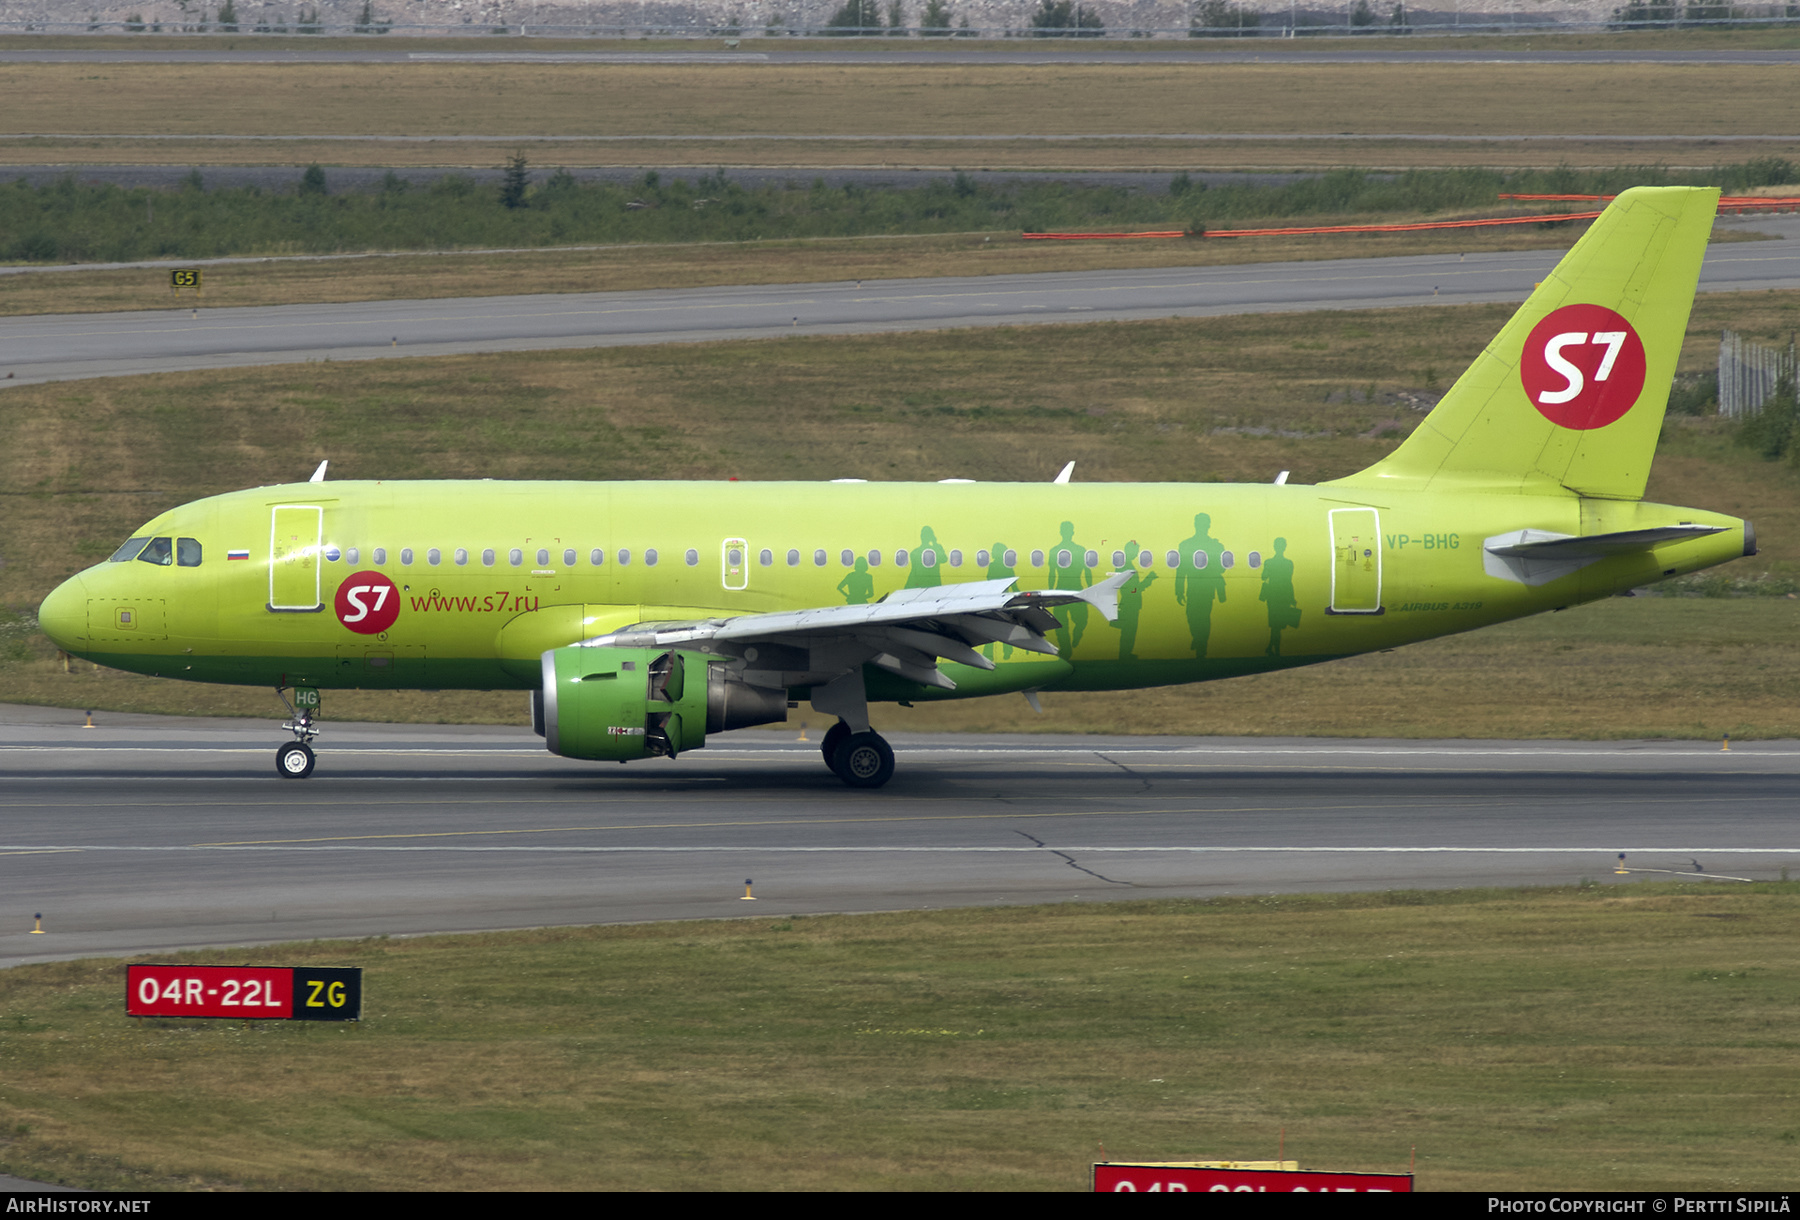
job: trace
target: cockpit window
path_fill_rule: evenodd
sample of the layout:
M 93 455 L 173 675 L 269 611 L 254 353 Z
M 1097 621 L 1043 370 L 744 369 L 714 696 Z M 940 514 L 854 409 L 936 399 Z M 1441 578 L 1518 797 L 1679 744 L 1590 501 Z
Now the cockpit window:
M 127 540 L 114 554 L 108 562 L 125 562 L 137 557 L 149 540 L 147 537 L 135 537 Z
M 201 565 L 202 559 L 202 545 L 197 539 L 182 537 L 177 540 L 176 549 L 177 565 L 184 567 L 197 567 Z
M 157 537 L 151 539 L 149 543 L 138 556 L 139 561 L 168 567 L 173 561 L 173 540 L 168 537 Z

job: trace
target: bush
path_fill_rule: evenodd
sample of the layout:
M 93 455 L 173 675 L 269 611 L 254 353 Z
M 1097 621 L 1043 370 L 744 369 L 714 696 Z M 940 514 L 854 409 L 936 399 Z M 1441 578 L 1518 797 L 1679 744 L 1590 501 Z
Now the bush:
M 1793 379 L 1784 379 L 1757 413 L 1744 416 L 1738 424 L 1736 438 L 1738 443 L 1768 460 L 1777 460 L 1785 456 L 1791 459 L 1800 458 L 1800 452 L 1794 446 L 1796 420 L 1800 415 Z

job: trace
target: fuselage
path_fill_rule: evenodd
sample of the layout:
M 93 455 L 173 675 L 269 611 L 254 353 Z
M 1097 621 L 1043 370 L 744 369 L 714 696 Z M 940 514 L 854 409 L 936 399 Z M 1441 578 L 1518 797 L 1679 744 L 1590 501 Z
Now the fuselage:
M 1025 689 L 1129 689 L 1253 673 L 1377 650 L 1614 594 L 1746 553 L 1745 523 L 1732 517 L 1653 504 L 1498 491 L 1369 491 L 1341 485 L 411 482 L 343 482 L 275 486 L 217 496 L 169 510 L 133 533 L 139 551 L 95 566 L 59 586 L 39 611 L 43 628 L 63 650 L 115 668 L 191 680 L 271 686 L 529 689 L 538 685 L 540 653 L 636 623 L 701 619 L 875 601 L 899 589 L 1012 576 L 1022 590 L 1079 588 L 1127 571 L 1115 622 L 1081 605 L 1059 609 L 1058 658 L 988 644 L 994 672 L 946 663 L 955 693 L 871 673 L 870 697 L 919 699 Z M 1597 560 L 1556 578 L 1528 585 L 1483 551 L 1487 540 L 1526 528 L 1568 536 L 1660 527 L 1680 522 L 1721 526 L 1720 533 Z

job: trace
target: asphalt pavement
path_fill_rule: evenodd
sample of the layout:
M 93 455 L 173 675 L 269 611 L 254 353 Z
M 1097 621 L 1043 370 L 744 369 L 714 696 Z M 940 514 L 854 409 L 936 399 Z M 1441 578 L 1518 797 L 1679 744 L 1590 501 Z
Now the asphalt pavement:
M 191 946 L 627 921 L 1329 890 L 1668 881 L 1731 887 L 1800 867 L 1800 838 L 1791 815 L 1800 743 L 1511 742 L 896 735 L 897 777 L 877 792 L 850 791 L 824 768 L 816 741 L 765 730 L 715 736 L 702 752 L 625 766 L 576 763 L 550 755 L 528 729 L 338 724 L 327 719 L 312 780 L 277 778 L 278 723 L 99 714 L 89 730 L 80 712 L 0 706 L 0 879 L 0 966 L 58 957 L 176 951 Z
M 221 309 L 193 308 L 126 313 L 28 316 L 0 319 L 0 386 L 94 377 L 274 364 L 828 334 L 859 334 L 972 327 L 1487 302 L 1521 302 L 1561 257 L 1561 250 L 1280 263 L 603 293 L 482 297 Z M 1701 278 L 1702 293 L 1800 287 L 1800 240 L 1720 243 L 1710 247 Z M 1735 223 L 1800 235 L 1800 217 L 1758 217 Z

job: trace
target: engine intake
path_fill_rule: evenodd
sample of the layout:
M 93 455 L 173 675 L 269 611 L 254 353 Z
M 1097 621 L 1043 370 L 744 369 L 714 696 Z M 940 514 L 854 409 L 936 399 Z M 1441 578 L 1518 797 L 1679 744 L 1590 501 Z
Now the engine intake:
M 569 646 L 542 654 L 543 685 L 534 699 L 534 722 L 540 721 L 549 751 L 570 758 L 622 761 L 667 755 L 704 747 L 706 734 L 786 719 L 787 690 L 750 683 L 722 659 L 703 653 L 683 650 Z

